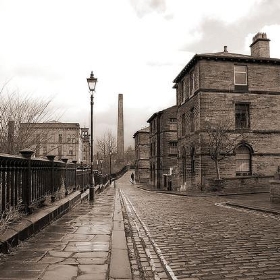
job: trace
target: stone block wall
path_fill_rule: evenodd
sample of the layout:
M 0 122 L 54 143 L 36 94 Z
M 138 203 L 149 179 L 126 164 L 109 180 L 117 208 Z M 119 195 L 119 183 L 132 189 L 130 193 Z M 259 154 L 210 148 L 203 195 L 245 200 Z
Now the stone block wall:
M 149 181 L 150 173 L 150 164 L 149 160 L 150 156 L 150 147 L 149 136 L 150 128 L 148 127 L 138 131 L 134 134 L 135 144 L 135 153 L 136 157 L 135 166 L 135 178 L 136 182 L 143 183 L 145 183 Z
M 150 143 L 151 147 L 150 166 L 152 167 L 151 178 L 151 184 L 158 188 L 162 188 L 164 184 L 164 174 L 169 173 L 170 167 L 174 168 L 177 164 L 177 154 L 170 155 L 170 142 L 177 142 L 177 131 L 174 127 L 174 123 L 169 120 L 177 118 L 177 106 L 173 106 L 171 107 L 154 114 L 148 121 L 152 127 L 150 131 Z
M 234 90 L 234 63 L 230 61 L 201 60 L 199 61 L 200 77 L 200 89 L 215 90 L 227 91 L 228 92 Z M 242 63 L 242 65 L 247 65 L 248 77 L 248 91 L 252 91 L 279 92 L 280 86 L 280 82 L 279 78 L 280 72 L 280 68 L 278 65 L 274 65 L 261 63 L 250 63 L 249 61 L 246 63 Z
M 280 180 L 271 180 L 270 183 L 270 201 L 274 203 L 280 203 Z
M 226 192 L 238 193 L 257 192 L 269 192 L 270 186 L 269 181 L 271 180 L 272 176 L 253 176 L 251 177 L 243 177 L 227 178 L 223 179 L 223 184 L 222 182 L 223 190 Z
M 252 149 L 251 161 L 252 165 L 252 177 L 272 176 L 280 162 L 280 68 L 278 64 L 273 65 L 270 63 L 256 63 L 251 60 L 246 61 L 241 65 L 247 65 L 247 74 L 248 88 L 246 91 L 235 88 L 234 81 L 234 65 L 239 63 L 228 60 L 201 59 L 196 62 L 195 69 L 200 68 L 197 72 L 199 76 L 199 84 L 194 96 L 189 96 L 182 91 L 189 86 L 179 86 L 184 81 L 190 81 L 189 74 L 190 76 L 191 68 L 177 85 L 178 119 L 178 148 L 179 152 L 178 163 L 178 184 L 181 185 L 185 183 L 187 187 L 200 187 L 204 185 L 208 178 L 216 178 L 214 163 L 209 156 L 209 151 L 205 139 L 207 139 L 206 132 L 207 124 L 224 121 L 229 125 L 229 134 L 231 139 L 236 139 L 236 146 L 242 142 L 250 146 Z M 235 126 L 235 104 L 244 103 L 249 104 L 250 128 L 243 130 L 238 130 Z M 235 155 L 233 150 L 232 154 L 220 163 L 221 178 L 236 178 L 236 181 L 245 182 L 236 177 Z M 190 172 L 191 166 L 190 149 L 195 148 L 195 172 Z M 184 150 L 186 154 L 186 182 L 183 182 L 183 162 L 182 151 Z M 194 131 L 191 131 L 191 117 L 194 117 Z M 184 95 L 187 100 L 182 100 Z M 184 127 L 185 133 L 183 133 L 182 127 Z M 194 114 L 190 115 L 192 109 Z

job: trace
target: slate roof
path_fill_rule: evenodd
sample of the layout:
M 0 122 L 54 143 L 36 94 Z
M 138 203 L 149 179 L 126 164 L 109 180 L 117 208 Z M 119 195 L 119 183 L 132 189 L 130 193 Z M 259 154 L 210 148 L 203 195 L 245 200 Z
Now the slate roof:
M 260 63 L 271 64 L 275 64 L 279 65 L 280 63 L 280 59 L 276 58 L 262 57 L 257 57 L 249 55 L 240 54 L 225 52 L 215 52 L 217 53 L 213 53 L 195 54 L 193 57 L 188 63 L 181 71 L 173 81 L 173 83 L 178 83 L 193 66 L 200 60 L 214 60 L 240 62 Z

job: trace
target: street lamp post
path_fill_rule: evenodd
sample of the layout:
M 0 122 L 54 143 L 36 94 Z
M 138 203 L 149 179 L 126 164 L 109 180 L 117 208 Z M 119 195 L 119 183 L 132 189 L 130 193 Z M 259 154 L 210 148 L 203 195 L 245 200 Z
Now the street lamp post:
M 95 78 L 93 72 L 91 72 L 90 77 L 91 78 L 87 78 L 87 81 L 90 93 L 90 97 L 91 113 L 91 129 L 90 148 L 91 166 L 91 174 L 89 194 L 89 201 L 94 201 L 94 182 L 93 163 L 93 103 L 94 105 L 93 97 L 93 93 L 94 93 L 97 81 L 97 78 Z

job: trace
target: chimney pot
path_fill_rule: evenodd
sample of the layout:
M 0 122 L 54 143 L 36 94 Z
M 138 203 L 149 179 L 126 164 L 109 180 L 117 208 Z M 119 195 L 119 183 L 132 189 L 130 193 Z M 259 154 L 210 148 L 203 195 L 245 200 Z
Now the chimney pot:
M 259 32 L 253 37 L 252 44 L 250 45 L 251 49 L 251 56 L 258 57 L 270 57 L 269 38 L 268 40 L 267 35 L 268 34 Z

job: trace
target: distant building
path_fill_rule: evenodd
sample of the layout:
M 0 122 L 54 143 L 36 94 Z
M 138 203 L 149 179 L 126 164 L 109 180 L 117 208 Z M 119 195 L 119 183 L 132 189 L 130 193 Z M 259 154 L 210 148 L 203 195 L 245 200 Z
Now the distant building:
M 182 70 L 174 80 L 176 90 L 178 113 L 178 184 L 182 189 L 189 188 L 200 188 L 206 186 L 209 179 L 216 177 L 215 166 L 209 155 L 209 145 L 204 141 L 208 139 L 207 132 L 207 124 L 212 123 L 226 122 L 230 126 L 227 132 L 228 138 L 235 139 L 237 135 L 242 135 L 242 141 L 239 137 L 235 142 L 235 147 L 225 160 L 220 162 L 220 170 L 221 178 L 227 179 L 226 183 L 228 187 L 236 188 L 248 183 L 255 185 L 262 182 L 262 178 L 273 175 L 280 163 L 280 59 L 270 58 L 269 41 L 265 33 L 258 33 L 253 39 L 251 46 L 251 55 L 245 55 L 228 52 L 227 47 L 224 47 L 224 51 L 216 53 L 196 54 Z
M 58 160 L 64 157 L 68 158 L 68 161 L 76 160 L 79 162 L 83 160 L 88 161 L 89 157 L 88 155 L 89 151 L 88 144 L 89 146 L 88 135 L 88 129 L 80 129 L 79 123 L 71 123 L 49 122 L 44 123 L 21 123 L 20 128 L 20 133 L 21 137 L 26 137 L 25 146 L 31 148 L 35 153 L 35 157 L 44 157 L 51 154 L 56 156 Z
M 147 127 L 137 131 L 133 136 L 135 140 L 135 181 L 141 183 L 149 183 L 150 173 L 150 131 L 149 127 Z
M 150 182 L 155 188 L 160 189 L 164 189 L 173 188 L 174 184 L 176 185 L 174 174 L 176 173 L 177 159 L 177 106 L 171 107 L 153 114 L 147 121 L 150 125 Z
M 90 160 L 91 162 L 90 155 L 90 141 L 89 128 L 81 128 L 81 132 L 82 148 L 82 156 L 81 161 L 86 164 L 90 165 Z

